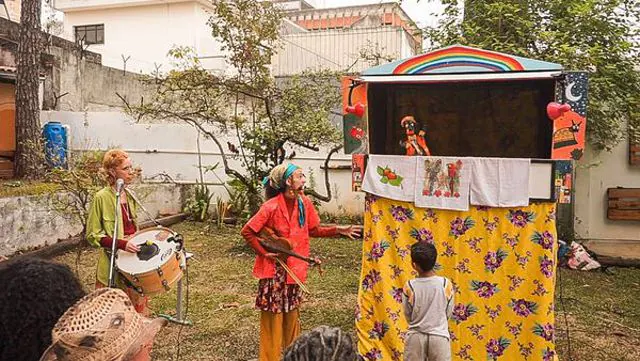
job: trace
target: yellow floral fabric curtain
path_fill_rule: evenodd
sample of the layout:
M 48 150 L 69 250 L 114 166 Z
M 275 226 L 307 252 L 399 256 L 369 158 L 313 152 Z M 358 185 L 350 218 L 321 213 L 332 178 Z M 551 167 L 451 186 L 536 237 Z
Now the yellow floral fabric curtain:
M 402 360 L 403 340 L 408 325 L 402 311 L 402 290 L 406 281 L 416 276 L 411 266 L 409 250 L 412 244 L 418 241 L 433 242 L 438 250 L 437 273 L 454 281 L 455 305 L 449 326 L 452 337 L 453 360 L 555 360 L 554 331 L 554 299 L 557 241 L 554 203 L 534 203 L 527 207 L 511 208 L 472 207 L 465 212 L 416 208 L 413 204 L 368 195 L 365 208 L 365 229 L 356 321 L 359 352 L 367 360 Z

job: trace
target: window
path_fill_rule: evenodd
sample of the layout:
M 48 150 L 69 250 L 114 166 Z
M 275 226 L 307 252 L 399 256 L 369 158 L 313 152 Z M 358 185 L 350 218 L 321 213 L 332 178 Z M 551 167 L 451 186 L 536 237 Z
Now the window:
M 75 38 L 77 42 L 82 41 L 86 44 L 104 44 L 104 24 L 99 24 L 97 25 L 90 25 L 76 26 L 74 27 L 75 33 Z

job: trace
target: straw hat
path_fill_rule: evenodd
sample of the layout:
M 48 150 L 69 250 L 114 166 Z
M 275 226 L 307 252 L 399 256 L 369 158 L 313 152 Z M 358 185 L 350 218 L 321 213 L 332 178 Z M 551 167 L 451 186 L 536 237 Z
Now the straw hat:
M 43 354 L 40 361 L 52 361 L 111 360 L 115 361 L 128 359 L 138 354 L 145 345 L 152 342 L 159 329 L 166 324 L 166 320 L 158 318 L 153 320 L 145 318 L 136 312 L 128 296 L 121 289 L 107 288 L 101 288 L 87 295 L 66 311 L 57 322 L 52 332 L 52 344 Z

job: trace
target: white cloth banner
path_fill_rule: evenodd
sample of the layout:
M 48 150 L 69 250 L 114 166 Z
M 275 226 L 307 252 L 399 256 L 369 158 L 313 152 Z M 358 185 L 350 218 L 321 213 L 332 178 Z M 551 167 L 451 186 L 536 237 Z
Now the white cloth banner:
M 472 170 L 468 158 L 446 157 L 416 157 L 417 161 L 416 168 L 415 195 L 414 200 L 416 207 L 455 210 L 465 211 L 469 209 L 469 196 L 470 182 Z
M 363 191 L 383 197 L 395 200 L 414 202 L 414 191 L 416 172 L 415 168 L 416 164 L 416 158 L 406 156 L 376 155 L 371 154 L 369 157 L 362 187 Z
M 530 159 L 504 158 L 470 158 L 472 172 L 470 190 L 470 203 L 474 205 L 497 207 L 508 207 L 529 206 L 529 181 Z

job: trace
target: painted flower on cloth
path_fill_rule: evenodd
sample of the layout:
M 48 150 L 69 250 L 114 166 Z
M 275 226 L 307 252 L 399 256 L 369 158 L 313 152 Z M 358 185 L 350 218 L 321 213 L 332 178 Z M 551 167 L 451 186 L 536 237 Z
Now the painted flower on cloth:
M 553 361 L 555 357 L 555 351 L 547 347 L 547 348 L 542 351 L 542 361 Z
M 376 283 L 380 281 L 381 279 L 381 273 L 378 271 L 373 269 L 369 271 L 369 273 L 363 278 L 362 285 L 363 289 L 366 291 L 371 291 Z
M 378 340 L 382 340 L 382 339 L 388 331 L 390 328 L 388 324 L 386 322 L 382 321 L 375 321 L 373 327 L 369 332 L 369 338 L 371 339 Z
M 473 280 L 471 283 L 471 289 L 476 292 L 479 297 L 487 299 L 492 297 L 496 293 L 499 291 L 496 283 L 492 283 L 485 281 L 480 281 Z
M 403 272 L 403 269 L 397 265 L 393 264 L 389 265 L 389 266 L 391 269 L 392 270 L 391 279 L 394 280 L 401 276 Z
M 509 277 L 510 283 L 509 290 L 513 292 L 514 291 L 524 282 L 524 278 L 518 276 L 512 275 L 507 275 L 508 279 Z
M 533 254 L 529 251 L 526 251 L 526 255 L 524 256 L 521 255 L 514 251 L 514 253 L 516 257 L 517 264 L 524 270 L 529 261 L 529 260 L 532 255 Z
M 544 340 L 549 341 L 553 341 L 554 337 L 554 327 L 552 324 L 548 323 L 542 324 L 536 323 L 534 327 L 533 328 L 533 333 L 543 338 Z
M 469 353 L 469 352 L 472 348 L 472 346 L 468 344 L 466 344 L 461 347 L 459 352 L 454 355 L 458 356 L 460 359 L 465 360 L 473 360 L 473 358 Z
M 393 286 L 391 291 L 389 291 L 390 294 L 395 301 L 399 303 L 402 303 L 402 300 L 403 290 L 404 289 Z
M 477 340 L 481 340 L 484 339 L 484 336 L 479 333 L 484 329 L 485 325 L 475 324 L 474 325 L 468 326 L 467 329 L 469 329 L 474 336 L 475 336 Z
M 466 258 L 465 258 L 464 259 L 460 261 L 454 269 L 455 270 L 461 273 L 466 273 L 471 274 L 471 271 L 469 267 L 470 259 Z
M 479 244 L 483 239 L 484 238 L 477 237 L 473 237 L 465 241 L 469 246 L 475 253 L 481 253 L 481 248 L 478 246 Z
M 533 347 L 534 349 L 534 344 L 531 342 L 525 345 L 518 342 L 519 349 L 520 353 L 520 355 L 524 357 L 525 360 L 527 360 L 532 353 Z
M 400 311 L 395 311 L 395 312 L 389 307 L 387 307 L 386 310 L 387 314 L 388 314 L 390 319 L 394 322 L 397 322 L 400 318 Z
M 365 199 L 365 212 L 369 212 L 371 210 L 371 206 L 379 199 L 379 197 L 372 194 L 367 194 L 366 198 Z
M 392 348 L 391 350 L 392 356 L 391 354 L 392 360 L 393 361 L 401 361 L 402 359 L 403 353 L 399 350 L 396 348 Z
M 516 236 L 511 237 L 508 233 L 504 233 L 502 237 L 506 244 L 507 243 L 513 250 L 518 245 L 519 241 L 519 234 L 514 235 Z
M 456 323 L 460 323 L 466 320 L 473 315 L 479 311 L 474 305 L 470 303 L 466 304 L 467 305 L 460 303 L 455 305 L 452 314 L 452 318 Z
M 511 342 L 508 338 L 500 337 L 497 339 L 490 339 L 486 345 L 487 357 L 488 360 L 496 360 L 503 355 L 506 348 L 510 346 Z
M 419 228 L 421 229 L 413 228 L 410 232 L 410 236 L 415 239 L 419 242 L 425 242 L 433 244 L 433 233 L 425 228 Z
M 397 254 L 400 258 L 404 260 L 404 258 L 410 254 L 410 250 L 411 246 L 402 247 L 398 247 L 397 245 L 395 246 Z
M 517 337 L 522 331 L 522 329 L 523 323 L 521 322 L 517 324 L 513 324 L 509 321 L 507 321 L 505 325 L 509 332 L 515 336 L 513 337 Z
M 393 218 L 397 221 L 400 222 L 405 222 L 409 220 L 413 220 L 414 218 L 414 213 L 412 209 L 407 208 L 400 206 L 394 206 L 392 205 L 390 210 Z
M 457 239 L 459 237 L 463 235 L 471 228 L 476 224 L 471 217 L 467 217 L 463 220 L 461 217 L 457 217 L 450 222 L 450 230 L 449 235 L 450 235 Z
M 457 254 L 454 249 L 454 246 L 448 242 L 443 242 L 443 247 L 444 245 L 445 249 L 441 254 L 442 256 L 447 257 L 452 257 Z
M 385 240 L 380 241 L 382 242 L 374 242 L 374 243 L 371 250 L 368 255 L 368 260 L 373 261 L 377 261 L 384 256 L 386 250 L 390 248 L 390 243 Z
M 510 210 L 506 218 L 515 226 L 520 228 L 524 228 L 529 223 L 533 223 L 535 219 L 535 212 L 527 212 L 519 209 L 517 210 Z
M 535 290 L 533 292 L 532 290 L 532 295 L 537 296 L 541 296 L 541 297 L 548 293 L 548 292 L 543 282 L 540 281 L 536 279 L 532 281 L 536 286 Z
M 493 220 L 493 222 L 489 221 L 489 219 L 482 217 L 485 228 L 485 229 L 490 235 L 496 229 L 499 221 L 499 219 L 498 217 L 494 217 Z
M 495 322 L 495 320 L 500 314 L 502 310 L 502 306 L 501 305 L 497 305 L 495 309 L 493 309 L 490 307 L 485 305 L 485 310 L 488 316 L 492 321 L 493 322 Z
M 432 220 L 434 224 L 438 222 L 438 218 L 434 210 L 432 209 L 425 209 L 422 219 L 424 221 Z
M 534 233 L 531 238 L 532 241 L 537 244 L 541 246 L 546 250 L 549 250 L 553 248 L 554 242 L 554 238 L 552 234 L 548 231 L 545 231 L 541 233 L 536 231 L 534 231 Z
M 377 214 L 373 214 L 371 219 L 373 224 L 375 225 L 380 222 L 383 218 L 384 214 L 382 210 L 379 210 Z
M 512 299 L 509 305 L 517 315 L 525 317 L 536 313 L 538 306 L 535 302 L 524 300 L 526 299 Z
M 373 361 L 382 360 L 382 355 L 381 351 L 377 348 L 373 348 L 364 355 L 364 358 L 368 361 Z
M 399 238 L 400 228 L 398 228 L 392 229 L 388 224 L 386 227 L 386 231 L 393 241 L 395 241 Z
M 551 278 L 553 275 L 553 266 L 554 264 L 552 259 L 550 258 L 545 254 L 543 257 L 539 257 L 540 266 L 540 270 L 543 275 L 547 278 Z
M 485 255 L 484 260 L 485 270 L 494 273 L 502 265 L 503 261 L 507 258 L 508 254 L 503 250 L 500 247 L 496 252 L 490 251 Z

